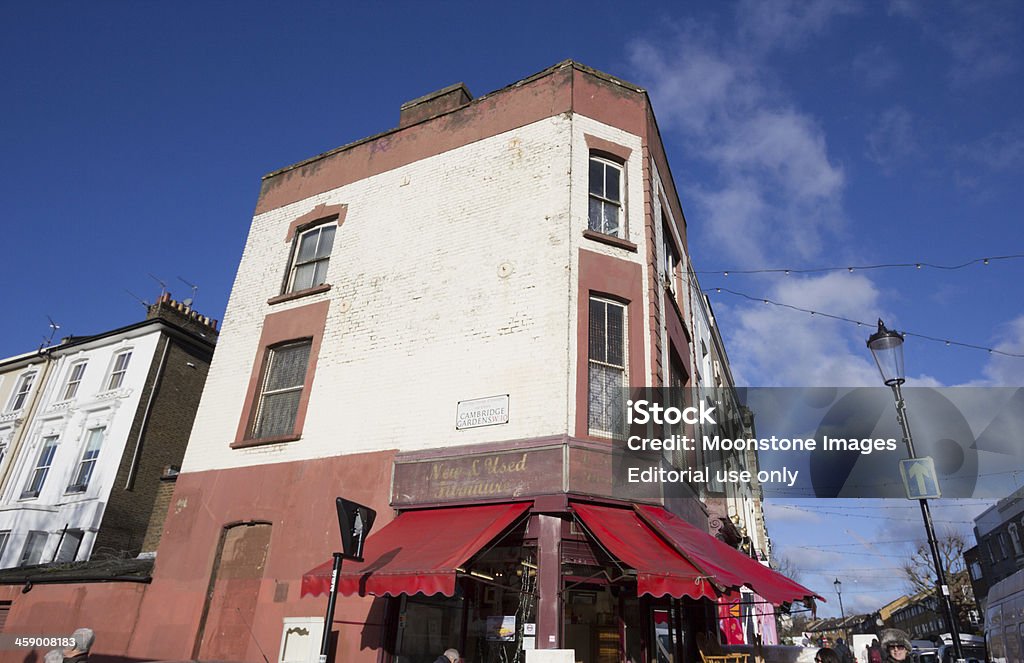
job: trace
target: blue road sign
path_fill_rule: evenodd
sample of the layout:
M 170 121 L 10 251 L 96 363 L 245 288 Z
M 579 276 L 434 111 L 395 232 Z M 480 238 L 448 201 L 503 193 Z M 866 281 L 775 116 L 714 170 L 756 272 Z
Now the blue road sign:
M 921 457 L 917 458 L 900 460 L 900 472 L 908 499 L 936 499 L 941 497 L 939 484 L 932 457 Z

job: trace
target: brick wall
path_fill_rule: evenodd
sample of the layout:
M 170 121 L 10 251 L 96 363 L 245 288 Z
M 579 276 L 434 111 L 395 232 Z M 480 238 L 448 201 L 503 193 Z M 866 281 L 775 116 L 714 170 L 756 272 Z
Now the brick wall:
M 148 532 L 158 537 L 159 526 L 167 512 L 166 498 L 162 507 L 158 503 L 158 496 L 167 490 L 160 478 L 166 466 L 180 466 L 209 368 L 212 350 L 164 333 L 158 348 L 146 382 L 94 545 L 94 551 L 118 552 L 126 556 L 134 556 L 144 549 L 154 550 L 156 543 L 150 539 L 148 548 L 143 547 Z M 142 434 L 134 478 L 130 479 L 140 433 Z M 160 356 L 167 352 L 158 382 L 157 375 L 161 370 Z M 144 421 L 151 394 L 152 398 L 148 420 Z M 156 518 L 156 524 L 151 526 L 150 517 Z
M 187 472 L 386 449 L 412 449 L 564 434 L 568 429 L 570 348 L 576 324 L 570 314 L 573 230 L 586 224 L 586 162 L 575 206 L 568 186 L 575 161 L 571 116 L 559 115 L 255 216 L 223 323 L 218 350 L 182 471 Z M 302 436 L 296 443 L 230 450 L 243 408 L 246 385 L 261 350 L 257 345 L 266 315 L 327 299 L 331 303 Z M 345 220 L 337 232 L 327 278 L 331 291 L 279 304 L 266 303 L 279 293 L 287 265 L 289 223 L 320 205 L 348 205 Z M 509 424 L 461 431 L 454 430 L 457 401 L 510 393 Z M 605 128 L 638 148 L 639 139 Z M 643 199 L 638 185 L 635 200 Z

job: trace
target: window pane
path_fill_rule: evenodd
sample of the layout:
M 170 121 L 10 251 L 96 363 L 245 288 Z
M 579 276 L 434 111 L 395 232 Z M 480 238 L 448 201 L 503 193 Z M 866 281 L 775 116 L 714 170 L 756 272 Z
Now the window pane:
M 624 366 L 623 349 L 624 330 L 623 327 L 623 307 L 610 304 L 607 307 L 607 354 L 606 363 L 613 364 L 619 366 Z
M 606 326 L 605 322 L 606 318 L 606 303 L 598 300 L 590 299 L 590 306 L 589 335 L 589 357 L 591 360 L 604 362 L 606 359 Z
M 593 432 L 619 434 L 622 430 L 624 407 L 623 398 L 624 376 L 624 370 L 592 363 L 589 368 L 589 428 Z
M 304 382 L 310 351 L 310 342 L 273 349 L 266 384 L 265 391 L 272 391 L 292 387 L 301 387 Z
M 603 214 L 602 232 L 611 235 L 619 235 L 619 207 L 611 203 L 602 202 Z
M 297 264 L 313 259 L 316 253 L 317 240 L 319 235 L 318 231 L 314 230 L 301 235 L 299 248 L 296 259 Z
M 591 198 L 589 200 L 589 217 L 588 226 L 591 231 L 603 232 L 602 203 L 599 199 Z
M 314 263 L 307 263 L 296 268 L 292 289 L 293 292 L 306 289 L 313 286 L 313 280 L 315 275 L 316 267 Z
M 620 172 L 618 168 L 611 166 L 605 167 L 606 180 L 606 184 L 604 193 L 604 197 L 617 202 L 621 200 L 620 181 Z
M 258 422 L 253 437 L 260 438 L 292 434 L 301 393 L 301 390 L 272 394 L 268 394 L 264 396 Z
M 320 239 L 316 251 L 316 257 L 319 258 L 329 257 L 331 254 L 336 227 L 336 226 L 329 225 L 323 227 L 320 231 Z
M 318 286 L 324 284 L 326 281 L 326 274 L 329 263 L 329 259 L 323 259 L 312 264 L 315 265 L 315 271 L 312 284 L 314 286 Z
M 600 196 L 604 196 L 604 164 L 597 160 L 591 159 L 589 169 L 589 192 L 594 195 Z

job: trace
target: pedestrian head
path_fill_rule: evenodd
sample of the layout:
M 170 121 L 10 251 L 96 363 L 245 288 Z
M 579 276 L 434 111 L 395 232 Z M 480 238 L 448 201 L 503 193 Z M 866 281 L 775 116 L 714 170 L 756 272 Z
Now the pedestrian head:
M 460 655 L 457 649 L 451 648 L 444 651 L 443 656 L 449 659 L 453 663 L 457 663 L 460 659 Z
M 899 629 L 884 629 L 880 635 L 880 644 L 886 661 L 900 663 L 909 659 L 911 652 L 911 644 L 909 636 L 906 632 Z
M 842 663 L 841 658 L 835 650 L 827 647 L 819 649 L 814 658 L 815 663 Z

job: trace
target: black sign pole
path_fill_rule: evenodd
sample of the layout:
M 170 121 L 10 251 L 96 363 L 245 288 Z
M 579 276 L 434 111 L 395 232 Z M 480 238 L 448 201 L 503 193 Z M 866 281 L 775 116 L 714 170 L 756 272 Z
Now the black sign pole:
M 336 552 L 333 555 L 333 565 L 332 570 L 328 604 L 325 617 L 319 660 L 319 663 L 326 663 L 328 655 L 337 591 L 337 585 L 342 563 L 342 553 Z

